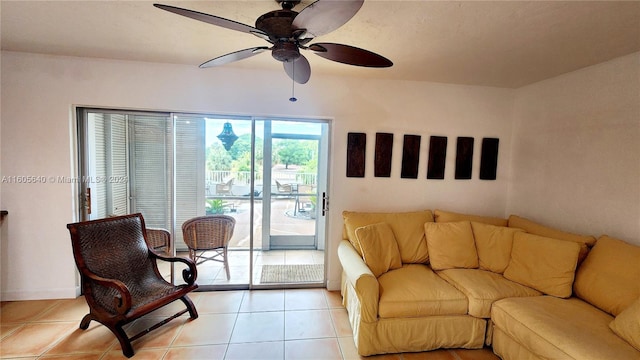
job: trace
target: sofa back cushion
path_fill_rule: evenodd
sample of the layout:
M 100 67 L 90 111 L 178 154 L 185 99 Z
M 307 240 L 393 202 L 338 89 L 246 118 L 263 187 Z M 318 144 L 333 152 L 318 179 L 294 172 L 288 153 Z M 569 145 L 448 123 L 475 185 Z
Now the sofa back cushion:
M 618 239 L 603 235 L 599 239 L 577 271 L 574 291 L 577 296 L 604 311 L 616 316 L 632 304 L 640 295 L 640 247 L 632 245 Z
M 585 235 L 580 235 L 571 233 L 548 227 L 525 218 L 514 215 L 511 215 L 508 220 L 508 226 L 510 227 L 522 229 L 529 233 L 542 236 L 561 240 L 572 241 L 580 244 L 579 263 L 581 263 L 586 257 L 589 251 L 589 247 L 594 245 L 596 241 L 595 236 Z
M 449 222 L 470 221 L 493 225 L 498 226 L 507 226 L 508 220 L 503 218 L 484 216 L 465 214 L 458 213 L 440 210 L 436 209 L 434 212 L 435 222 Z
M 475 222 L 471 222 L 479 261 L 479 268 L 490 271 L 495 273 L 502 274 L 510 262 L 513 241 L 515 233 L 524 231 L 521 229 L 511 228 L 503 226 L 498 226 Z
M 361 227 L 356 229 L 355 233 L 362 255 L 364 261 L 375 276 L 378 277 L 388 271 L 402 267 L 402 264 L 396 240 L 392 230 L 387 223 L 378 223 Z
M 510 262 L 504 272 L 504 276 L 508 279 L 533 288 L 546 294 L 562 298 L 569 298 L 571 294 L 580 247 L 578 243 L 539 236 L 518 231 L 514 236 Z
M 392 230 L 396 239 L 401 257 L 403 263 L 427 263 L 429 256 L 424 231 L 424 223 L 429 222 L 433 222 L 433 215 L 430 209 L 422 211 L 387 213 L 356 212 L 350 211 L 343 211 L 344 227 L 344 234 L 349 241 L 353 244 L 357 251 L 360 251 L 355 234 L 356 229 L 363 226 L 384 222 L 388 224 Z
M 435 270 L 441 270 L 453 268 L 478 268 L 478 257 L 475 245 L 470 221 L 461 221 L 459 222 L 437 223 L 425 223 L 424 226 L 430 259 L 431 268 Z

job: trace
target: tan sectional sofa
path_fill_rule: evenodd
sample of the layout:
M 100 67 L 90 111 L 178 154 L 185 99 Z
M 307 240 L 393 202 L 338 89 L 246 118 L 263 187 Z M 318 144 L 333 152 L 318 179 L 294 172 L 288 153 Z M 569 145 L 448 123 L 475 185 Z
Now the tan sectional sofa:
M 424 351 L 440 348 L 479 348 L 490 345 L 495 353 L 504 359 L 640 359 L 640 247 L 606 236 L 598 239 L 559 231 L 517 216 L 506 219 L 460 214 L 436 209 L 399 213 L 344 212 L 344 235 L 337 253 L 343 268 L 341 292 L 353 331 L 359 355 Z

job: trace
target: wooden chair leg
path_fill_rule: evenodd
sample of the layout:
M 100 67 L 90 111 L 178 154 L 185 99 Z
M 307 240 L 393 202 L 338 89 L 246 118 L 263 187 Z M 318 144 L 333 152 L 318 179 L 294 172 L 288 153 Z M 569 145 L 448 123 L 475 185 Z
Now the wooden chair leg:
M 134 351 L 130 341 L 126 333 L 122 328 L 122 326 L 118 325 L 112 326 L 107 326 L 117 338 L 121 346 L 124 357 L 125 355 L 128 359 L 134 355 Z
M 80 329 L 85 330 L 88 328 L 91 321 L 94 320 L 94 316 L 90 313 L 86 315 L 85 315 L 81 321 L 79 327 Z
M 194 320 L 198 318 L 198 314 L 196 309 L 193 303 L 190 298 L 186 295 L 180 298 L 180 299 L 185 305 L 189 312 L 190 316 L 191 319 Z

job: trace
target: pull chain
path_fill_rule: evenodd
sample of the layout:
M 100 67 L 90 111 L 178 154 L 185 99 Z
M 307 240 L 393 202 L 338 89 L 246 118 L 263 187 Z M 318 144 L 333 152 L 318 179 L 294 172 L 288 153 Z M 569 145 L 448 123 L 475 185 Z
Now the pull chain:
M 289 99 L 290 102 L 296 102 L 297 100 L 297 98 L 295 96 L 295 88 L 294 90 L 295 84 L 295 60 L 293 60 L 294 65 L 292 71 L 292 97 L 290 98 Z

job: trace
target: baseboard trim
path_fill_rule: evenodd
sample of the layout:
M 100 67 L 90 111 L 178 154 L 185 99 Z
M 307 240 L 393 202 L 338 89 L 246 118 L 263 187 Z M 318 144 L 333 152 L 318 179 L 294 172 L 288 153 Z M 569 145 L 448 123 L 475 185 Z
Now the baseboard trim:
M 5 301 L 17 301 L 34 300 L 57 299 L 70 299 L 77 298 L 81 292 L 79 286 L 71 288 L 64 288 L 40 290 L 30 290 L 8 291 L 3 291 L 0 295 L 0 300 Z

